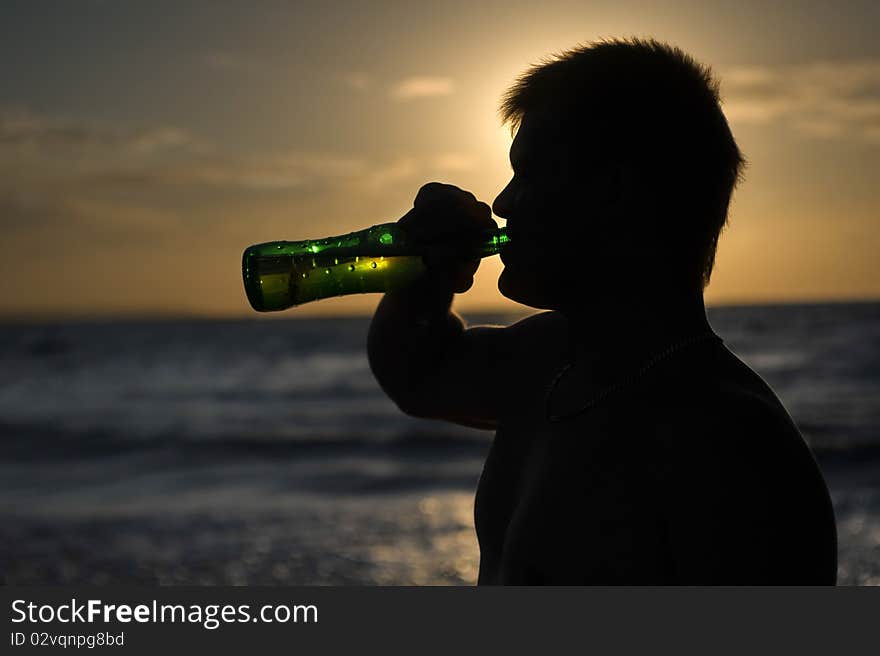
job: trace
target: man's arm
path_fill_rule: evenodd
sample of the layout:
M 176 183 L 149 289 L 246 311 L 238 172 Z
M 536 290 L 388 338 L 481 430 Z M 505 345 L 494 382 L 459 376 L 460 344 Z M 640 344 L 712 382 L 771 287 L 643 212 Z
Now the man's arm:
M 506 327 L 492 326 L 466 327 L 463 319 L 450 309 L 452 294 L 433 291 L 423 283 L 402 291 L 385 294 L 374 315 L 368 337 L 368 355 L 371 369 L 385 392 L 406 413 L 418 417 L 444 420 L 476 428 L 495 429 L 503 417 L 521 407 L 528 392 L 527 383 L 534 378 L 536 369 L 548 347 L 556 344 L 564 333 L 564 319 L 556 312 L 541 312 L 526 317 Z
M 474 427 L 491 429 L 497 425 L 503 393 L 499 385 L 499 353 L 507 351 L 504 329 L 487 327 L 467 329 L 461 318 L 451 311 L 452 296 L 470 289 L 480 258 L 426 258 L 427 271 L 423 277 L 408 288 L 388 293 L 382 299 L 373 318 L 368 337 L 368 353 L 371 369 L 384 390 L 404 412 L 420 417 L 444 419 Z M 489 206 L 480 202 L 470 193 L 449 185 L 429 182 L 419 190 L 412 209 L 398 223 L 415 243 L 429 243 L 444 236 L 469 234 L 496 227 Z
M 407 289 L 386 294 L 381 301 L 371 323 L 368 339 L 368 356 L 372 371 L 385 392 L 406 413 L 417 417 L 441 419 L 477 428 L 493 429 L 497 427 L 505 397 L 505 362 L 511 355 L 506 328 L 485 326 L 467 328 L 463 319 L 451 310 L 452 292 L 444 292 L 423 281 Z

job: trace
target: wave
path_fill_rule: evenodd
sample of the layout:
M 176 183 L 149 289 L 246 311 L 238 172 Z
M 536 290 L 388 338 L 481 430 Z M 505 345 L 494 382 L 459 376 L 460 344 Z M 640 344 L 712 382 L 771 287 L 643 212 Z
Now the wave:
M 130 437 L 102 431 L 76 432 L 48 432 L 31 427 L 0 424 L 0 453 L 7 462 L 24 462 L 85 459 L 112 457 L 142 453 L 173 453 L 181 457 L 199 458 L 204 460 L 247 457 L 258 458 L 272 458 L 314 456 L 327 457 L 348 455 L 382 457 L 391 455 L 419 457 L 438 452 L 468 456 L 484 454 L 490 444 L 490 436 L 487 432 L 457 433 L 427 430 L 388 433 L 385 437 L 355 435 L 343 438 L 336 435 L 318 435 L 308 438 L 287 439 L 254 435 L 229 436 L 210 440 L 169 434 L 144 438 Z

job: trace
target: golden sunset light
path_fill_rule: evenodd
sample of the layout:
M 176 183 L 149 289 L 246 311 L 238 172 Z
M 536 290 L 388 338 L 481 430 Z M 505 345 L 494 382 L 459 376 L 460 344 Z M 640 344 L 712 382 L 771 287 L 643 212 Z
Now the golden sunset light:
M 876 298 L 880 292 L 880 229 L 876 177 L 880 162 L 880 54 L 865 17 L 878 12 L 870 3 L 850 17 L 827 6 L 767 9 L 755 1 L 731 7 L 682 0 L 668 3 L 444 3 L 426 7 L 396 2 L 271 4 L 255 13 L 245 5 L 214 7 L 83 3 L 53 6 L 51 16 L 24 3 L 4 8 L 0 100 L 0 212 L 4 228 L 3 288 L 0 310 L 5 317 L 119 315 L 251 316 L 240 280 L 240 254 L 247 245 L 265 241 L 315 238 L 356 230 L 402 217 L 422 183 L 437 179 L 470 190 L 489 204 L 508 180 L 510 132 L 500 124 L 497 107 L 504 90 L 530 65 L 555 52 L 604 37 L 651 36 L 679 46 L 718 73 L 726 116 L 749 165 L 736 192 L 707 298 L 711 304 Z M 527 311 L 501 296 L 495 285 L 503 264 L 495 257 L 484 261 L 472 291 L 457 297 L 456 307 L 467 310 Z M 370 313 L 380 298 L 369 295 L 338 298 L 290 311 L 287 315 Z
M 761 606 L 781 607 L 771 587 L 794 590 L 830 635 L 852 637 L 854 611 L 824 587 L 880 585 L 880 8 L 878 0 L 775 2 L 764 0 L 256 0 L 6 0 L 0 4 L 0 453 L 0 586 L 11 591 L 11 645 L 99 646 L 199 644 L 209 651 L 240 645 L 313 645 L 330 654 L 337 638 L 408 650 L 436 633 L 457 652 L 491 639 L 490 653 L 530 643 L 562 644 L 566 625 L 582 635 L 592 593 L 615 647 L 627 642 L 625 626 L 678 627 L 672 632 L 642 631 L 646 640 L 697 641 L 776 628 L 788 647 L 806 616 L 792 600 L 789 619 Z M 705 610 L 732 587 L 749 613 L 700 612 L 655 601 L 671 586 L 691 587 Z M 407 586 L 514 587 L 513 593 L 446 595 L 448 607 L 429 605 L 433 592 L 402 598 Z M 76 600 L 105 613 L 93 626 L 74 627 Z M 298 619 L 320 606 L 329 622 L 297 628 Z M 548 588 L 537 605 L 520 599 L 531 586 Z M 622 585 L 634 603 L 607 603 Z M 356 588 L 350 604 L 326 587 Z M 171 620 L 137 617 L 169 607 Z

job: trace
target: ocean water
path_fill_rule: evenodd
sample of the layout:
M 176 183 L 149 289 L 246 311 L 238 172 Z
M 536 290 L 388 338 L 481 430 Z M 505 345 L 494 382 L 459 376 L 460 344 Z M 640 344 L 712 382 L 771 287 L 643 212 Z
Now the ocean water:
M 472 521 L 473 494 L 491 433 L 404 416 L 382 392 L 369 371 L 365 350 L 368 319 L 177 321 L 0 325 L 0 573 L 7 583 L 113 582 L 254 584 L 427 583 L 474 583 L 479 556 Z M 728 346 L 772 385 L 814 449 L 831 488 L 840 533 L 840 583 L 880 585 L 880 303 L 719 307 L 709 310 L 712 325 Z M 467 315 L 470 324 L 509 324 L 516 317 Z

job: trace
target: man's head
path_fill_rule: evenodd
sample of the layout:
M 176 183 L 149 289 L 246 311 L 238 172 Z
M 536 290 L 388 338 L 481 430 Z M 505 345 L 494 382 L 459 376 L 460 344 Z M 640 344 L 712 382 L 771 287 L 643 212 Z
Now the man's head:
M 498 286 L 506 296 L 531 306 L 558 309 L 588 302 L 586 295 L 616 294 L 635 284 L 655 283 L 674 290 L 702 290 L 710 279 L 719 234 L 725 224 L 731 194 L 745 164 L 719 105 L 718 84 L 707 69 L 676 48 L 651 40 L 605 41 L 571 50 L 526 71 L 506 94 L 501 105 L 502 118 L 517 132 L 510 153 L 515 176 L 494 201 L 494 213 L 507 219 L 513 242 Z

